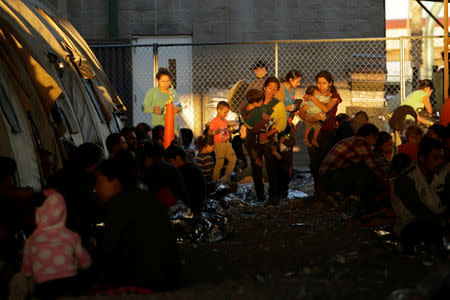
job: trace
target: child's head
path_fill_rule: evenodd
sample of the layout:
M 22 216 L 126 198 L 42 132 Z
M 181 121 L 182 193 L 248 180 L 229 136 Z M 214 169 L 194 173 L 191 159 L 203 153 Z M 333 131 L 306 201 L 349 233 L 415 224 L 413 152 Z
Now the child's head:
M 319 91 L 318 87 L 313 85 L 312 85 L 308 87 L 305 92 L 306 95 L 314 95 L 318 93 Z
M 214 149 L 214 141 L 212 137 L 213 136 L 201 136 L 197 138 L 194 143 L 196 148 L 199 152 L 206 153 L 211 153 Z
M 67 213 L 65 201 L 63 196 L 54 189 L 49 189 L 42 192 L 46 198 L 42 205 L 36 209 L 35 216 L 35 220 L 37 227 L 64 226 L 66 221 Z
M 336 127 L 339 127 L 342 123 L 350 120 L 350 119 L 349 115 L 344 113 L 341 113 L 336 116 Z
M 135 129 L 134 127 L 124 127 L 120 132 L 123 137 L 124 137 L 126 142 L 128 146 L 128 149 L 134 152 L 136 152 L 137 148 L 137 139 Z
M 138 124 L 137 125 L 135 129 L 136 136 L 138 143 L 141 143 L 142 141 L 150 139 L 152 134 L 152 130 L 151 126 L 146 123 L 142 122 Z
M 357 119 L 365 122 L 365 123 L 369 122 L 369 118 L 368 114 L 364 111 L 360 110 L 362 111 L 358 111 L 354 116 L 354 119 Z
M 422 129 L 419 126 L 415 125 L 410 125 L 406 130 L 405 135 L 408 142 L 409 143 L 418 146 L 423 135 Z
M 431 125 L 428 129 L 426 136 L 429 137 L 436 139 L 442 142 L 442 140 L 445 135 L 446 131 L 446 127 L 442 125 L 438 124 Z
M 262 90 L 254 89 L 250 89 L 245 95 L 246 100 L 251 104 L 253 103 L 257 105 L 255 106 L 262 106 L 265 96 L 264 92 Z
M 376 150 L 383 153 L 391 153 L 393 150 L 393 141 L 391 135 L 385 131 L 380 131 L 377 137 L 377 139 L 375 145 L 375 150 Z
M 98 166 L 104 158 L 103 149 L 96 144 L 90 143 L 85 143 L 77 147 L 74 157 L 74 160 L 77 166 L 81 168 L 87 173 L 93 174 Z
M 160 125 L 156 125 L 152 130 L 152 138 L 156 141 L 162 144 L 164 143 L 164 126 Z
M 185 164 L 186 162 L 186 153 L 181 147 L 174 145 L 170 145 L 165 151 L 165 152 L 164 156 L 167 161 L 171 163 L 177 167 L 179 167 Z
M 180 131 L 181 138 L 183 147 L 186 148 L 188 148 L 192 142 L 194 136 L 192 130 L 188 128 L 181 128 Z
M 137 178 L 137 164 L 134 155 L 128 150 L 122 150 L 117 155 L 110 159 L 103 161 L 98 168 L 96 172 L 96 180 L 95 191 L 99 198 L 103 202 L 107 202 L 115 195 L 124 190 L 131 190 L 136 188 Z
M 419 83 L 418 89 L 422 90 L 428 93 L 429 97 L 430 96 L 434 89 L 434 85 L 432 81 L 428 79 L 422 79 L 424 80 L 420 80 Z
M 420 141 L 418 153 L 418 161 L 420 168 L 430 174 L 435 174 L 439 172 L 442 167 L 444 162 L 444 158 L 443 145 L 437 140 L 433 138 L 425 137 Z
M 217 116 L 221 119 L 225 119 L 230 109 L 230 105 L 225 101 L 220 101 L 217 106 Z
M 152 165 L 152 164 L 161 160 L 164 154 L 164 149 L 163 145 L 158 142 L 154 140 L 148 140 L 150 141 L 145 141 L 139 149 L 137 155 L 137 159 L 140 167 L 142 168 L 146 168 Z

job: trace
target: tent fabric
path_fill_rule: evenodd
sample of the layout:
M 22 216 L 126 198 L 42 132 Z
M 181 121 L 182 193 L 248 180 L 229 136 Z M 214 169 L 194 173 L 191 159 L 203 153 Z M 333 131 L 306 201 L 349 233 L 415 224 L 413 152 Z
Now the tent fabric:
M 8 98 L 13 107 L 20 125 L 23 130 L 19 133 L 13 133 L 10 129 L 8 123 L 5 124 L 8 134 L 9 143 L 13 151 L 13 158 L 16 162 L 18 170 L 26 170 L 28 171 L 18 172 L 19 184 L 23 186 L 29 186 L 36 190 L 40 190 L 41 186 L 39 165 L 38 165 L 34 142 L 34 139 L 29 129 L 27 118 L 25 112 L 20 107 L 20 103 L 12 89 L 5 88 L 11 85 L 6 73 L 0 70 L 0 85 L 4 88 Z M 3 113 L 2 116 L 4 118 Z
M 103 70 L 87 44 L 71 24 L 64 20 L 59 19 L 50 7 L 38 0 L 0 0 L 0 83 L 11 103 L 8 107 L 16 115 L 21 131 L 14 133 L 5 116 L 0 110 L 0 141 L 3 145 L 0 154 L 15 159 L 18 166 L 18 184 L 30 186 L 38 190 L 40 186 L 40 164 L 36 150 L 45 149 L 53 153 L 58 169 L 62 166 L 63 159 L 67 159 L 71 148 L 85 142 L 100 144 L 105 149 L 105 139 L 112 132 L 118 130 L 113 113 L 123 109 L 123 104 L 112 87 Z
M 17 49 L 17 53 L 21 56 L 22 60 L 26 67 L 30 77 L 33 81 L 35 87 L 45 108 L 46 112 L 50 111 L 51 106 L 62 93 L 62 89 L 58 85 L 56 81 L 46 71 L 22 46 L 16 39 Z

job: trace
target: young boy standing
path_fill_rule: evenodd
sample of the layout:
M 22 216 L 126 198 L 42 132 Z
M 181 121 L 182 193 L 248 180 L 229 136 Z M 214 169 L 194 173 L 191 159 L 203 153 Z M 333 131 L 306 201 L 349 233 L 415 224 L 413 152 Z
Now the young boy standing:
M 215 167 L 213 173 L 213 180 L 219 180 L 221 170 L 224 164 L 224 159 L 226 158 L 228 162 L 223 180 L 225 182 L 230 182 L 230 176 L 234 168 L 237 159 L 231 144 L 229 141 L 228 123 L 226 117 L 230 109 L 230 107 L 228 103 L 224 101 L 220 101 L 217 106 L 217 115 L 211 122 L 209 126 L 209 134 L 214 136 L 214 150 L 216 157 L 216 162 Z

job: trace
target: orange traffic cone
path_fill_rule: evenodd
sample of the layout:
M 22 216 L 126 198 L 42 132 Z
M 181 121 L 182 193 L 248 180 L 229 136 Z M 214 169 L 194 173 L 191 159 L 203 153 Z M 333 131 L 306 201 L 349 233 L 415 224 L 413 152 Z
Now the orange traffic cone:
M 174 139 L 174 106 L 172 102 L 170 100 L 170 102 L 166 104 L 165 114 L 166 113 L 165 119 L 164 140 L 164 148 L 167 149 L 170 145 Z

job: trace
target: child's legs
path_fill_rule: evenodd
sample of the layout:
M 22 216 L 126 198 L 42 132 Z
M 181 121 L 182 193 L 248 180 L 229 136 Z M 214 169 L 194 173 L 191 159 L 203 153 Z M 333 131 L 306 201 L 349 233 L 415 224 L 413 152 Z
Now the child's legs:
M 320 131 L 320 126 L 319 129 L 314 129 L 313 136 L 313 137 L 312 141 L 317 143 L 317 139 Z
M 213 173 L 213 179 L 214 181 L 219 179 L 220 175 L 220 173 L 224 164 L 225 154 L 225 149 L 226 151 L 225 144 L 227 144 L 223 142 L 221 143 L 215 143 L 214 146 L 214 150 L 216 157 L 216 161 Z
M 235 153 L 232 147 L 231 143 L 227 142 L 223 144 L 225 144 L 225 158 L 228 160 L 228 164 L 225 171 L 225 176 L 227 176 L 231 174 L 232 173 L 237 160 Z
M 308 140 L 308 137 L 311 130 L 311 128 L 307 126 L 304 133 L 304 140 Z

